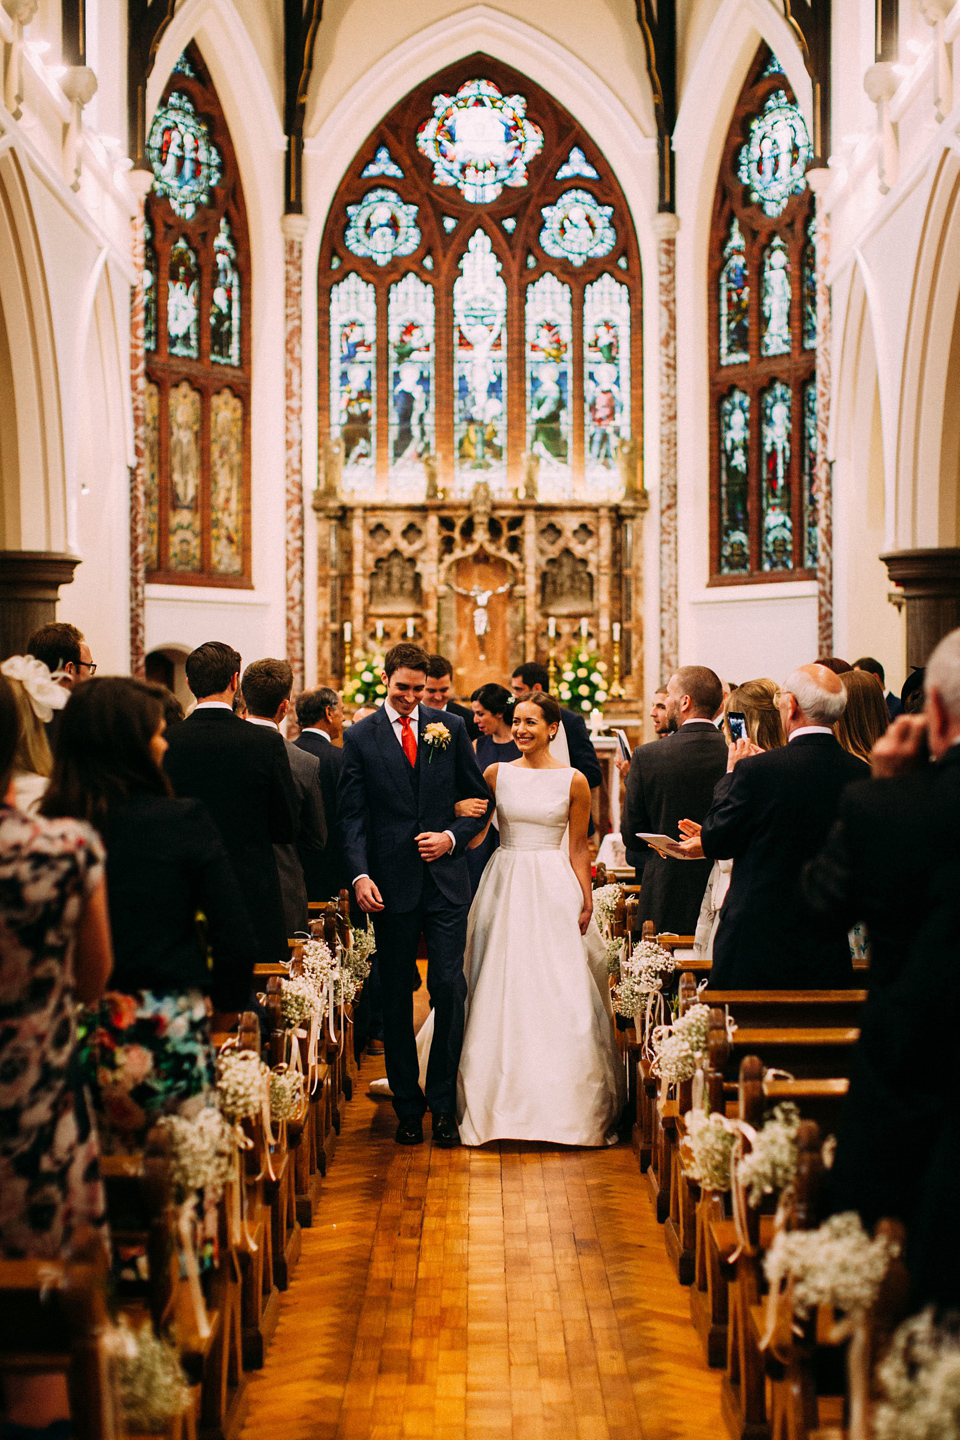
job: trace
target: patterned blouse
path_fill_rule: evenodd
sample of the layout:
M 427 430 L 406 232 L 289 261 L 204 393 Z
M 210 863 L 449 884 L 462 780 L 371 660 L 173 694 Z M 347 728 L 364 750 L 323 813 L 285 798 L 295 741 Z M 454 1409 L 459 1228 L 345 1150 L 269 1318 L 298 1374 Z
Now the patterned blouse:
M 41 819 L 0 804 L 0 1253 L 8 1257 L 54 1257 L 63 1252 L 78 1224 L 104 1224 L 104 1200 L 99 1174 L 99 1151 L 73 1061 L 76 1041 L 74 935 L 85 903 L 103 876 L 104 850 L 92 828 L 78 821 Z

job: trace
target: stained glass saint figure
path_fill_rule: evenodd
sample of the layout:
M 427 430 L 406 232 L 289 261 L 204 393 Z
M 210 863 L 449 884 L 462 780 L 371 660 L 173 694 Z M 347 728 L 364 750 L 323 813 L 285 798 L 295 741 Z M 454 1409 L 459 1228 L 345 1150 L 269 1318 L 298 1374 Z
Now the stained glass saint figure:
M 211 361 L 239 367 L 240 361 L 241 318 L 241 297 L 240 278 L 236 263 L 236 252 L 229 222 L 223 216 L 214 245 L 214 264 L 210 316 L 211 341 L 210 350 Z
M 764 253 L 761 283 L 761 299 L 764 323 L 762 341 L 762 351 L 764 355 L 789 354 L 791 349 L 791 306 L 792 292 L 789 255 L 785 244 L 780 235 L 775 235 Z
M 789 471 L 791 448 L 791 391 L 789 386 L 777 379 L 762 393 L 762 446 L 763 450 L 761 564 L 764 571 L 792 569 L 792 535 L 791 490 Z
M 330 302 L 331 352 L 331 422 L 342 443 L 342 461 L 344 468 L 372 468 L 375 462 L 376 299 L 374 287 L 355 274 L 351 274 L 332 288 Z
M 168 273 L 167 306 L 168 349 L 171 354 L 194 359 L 199 355 L 198 325 L 199 283 L 196 256 L 185 240 L 181 237 L 171 250 Z
M 454 283 L 456 444 L 461 469 L 503 470 L 506 432 L 504 405 L 506 390 L 507 352 L 506 346 L 507 288 L 500 275 L 501 265 L 484 230 L 476 230 L 460 263 L 461 274 Z
M 749 288 L 744 241 L 738 220 L 735 216 L 731 222 L 728 241 L 724 249 L 724 262 L 719 281 L 719 300 L 720 322 L 719 329 L 720 363 L 725 366 L 749 361 Z
M 811 380 L 804 386 L 803 397 L 803 474 L 804 496 L 804 566 L 815 570 L 818 564 L 819 545 L 818 540 L 818 508 L 815 470 L 818 450 L 816 380 Z
M 566 466 L 569 458 L 570 398 L 572 383 L 572 307 L 570 287 L 548 273 L 527 287 L 525 321 L 527 361 L 527 385 L 528 449 L 549 467 Z
M 741 573 L 749 570 L 748 507 L 748 486 L 750 399 L 744 392 L 734 388 L 720 403 L 721 470 L 720 505 L 720 558 L 721 572 L 727 574 Z

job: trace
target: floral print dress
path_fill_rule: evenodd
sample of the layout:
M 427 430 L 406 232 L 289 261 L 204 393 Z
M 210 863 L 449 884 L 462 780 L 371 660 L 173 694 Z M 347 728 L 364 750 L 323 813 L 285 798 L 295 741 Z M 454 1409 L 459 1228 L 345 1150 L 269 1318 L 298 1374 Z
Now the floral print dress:
M 64 1252 L 77 1225 L 105 1225 L 105 1203 L 99 1168 L 99 1149 L 76 1066 L 76 1017 L 73 953 L 76 928 L 85 903 L 103 877 L 104 851 L 93 829 L 79 821 L 41 819 L 0 804 L 0 1252 L 6 1257 L 54 1258 Z

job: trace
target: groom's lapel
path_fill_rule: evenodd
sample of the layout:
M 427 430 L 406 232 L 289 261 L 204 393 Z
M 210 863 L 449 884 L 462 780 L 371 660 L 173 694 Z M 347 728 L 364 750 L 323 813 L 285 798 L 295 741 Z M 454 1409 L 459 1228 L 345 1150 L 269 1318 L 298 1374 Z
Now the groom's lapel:
M 392 726 L 385 710 L 381 707 L 374 718 L 378 731 L 377 738 L 383 761 L 388 772 L 401 792 L 409 800 L 411 807 L 416 808 L 416 799 L 411 768 L 392 730 Z

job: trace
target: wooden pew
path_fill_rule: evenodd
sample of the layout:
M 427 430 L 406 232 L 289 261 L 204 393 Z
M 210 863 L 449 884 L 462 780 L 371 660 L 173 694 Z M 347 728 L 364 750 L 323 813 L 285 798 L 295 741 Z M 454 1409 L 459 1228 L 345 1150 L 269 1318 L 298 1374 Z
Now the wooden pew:
M 708 985 L 699 998 L 703 1003 L 726 1010 L 738 1025 L 748 1029 L 764 1028 L 825 1027 L 849 1027 L 858 1025 L 867 994 L 866 990 L 714 990 Z
M 301 1117 L 285 1122 L 285 1144 L 274 1162 L 275 1180 L 265 1180 L 265 1196 L 270 1207 L 274 1276 L 274 1282 L 281 1293 L 288 1288 L 289 1278 L 300 1256 L 302 1241 L 302 1230 L 296 1214 L 295 1151 L 302 1142 L 307 1112 L 306 1106 Z M 286 1034 L 282 1019 L 282 977 L 269 977 L 265 1001 L 268 1018 L 267 1050 L 271 1069 L 287 1062 Z
M 854 1047 L 859 1037 L 859 1030 L 852 1026 L 786 1026 L 740 1027 L 728 1037 L 724 1012 L 715 1006 L 711 1011 L 710 1062 L 713 1069 L 722 1074 L 733 1090 L 741 1061 L 747 1055 L 757 1055 L 766 1067 L 785 1070 L 798 1079 L 846 1077 Z
M 242 1154 L 245 1215 L 245 1230 L 239 1253 L 242 1282 L 241 1299 L 243 1363 L 245 1371 L 262 1368 L 267 1346 L 279 1319 L 280 1295 L 274 1280 L 273 1242 L 275 1227 L 271 1210 L 271 1201 L 274 1197 L 267 1193 L 267 1178 L 273 1166 L 262 1117 L 242 1121 L 243 1129 L 252 1146 Z M 240 1026 L 239 1048 L 261 1055 L 261 1036 L 257 1015 L 246 1011 Z

